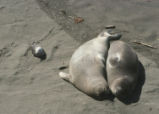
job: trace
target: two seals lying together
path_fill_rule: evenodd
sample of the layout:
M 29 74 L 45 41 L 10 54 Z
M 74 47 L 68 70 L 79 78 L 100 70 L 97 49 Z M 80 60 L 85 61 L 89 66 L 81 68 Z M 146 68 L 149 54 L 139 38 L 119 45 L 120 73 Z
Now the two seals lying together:
M 59 73 L 59 76 L 63 79 L 71 83 L 77 88 L 86 94 L 95 98 L 102 98 L 107 96 L 110 92 L 116 96 L 116 97 L 120 97 L 121 96 L 125 93 L 131 93 L 135 87 L 138 76 L 138 58 L 136 54 L 133 49 L 130 48 L 127 44 L 123 42 L 118 40 L 122 36 L 119 34 L 110 35 L 107 31 L 103 31 L 105 32 L 100 33 L 97 37 L 85 43 L 78 48 L 74 53 L 70 61 L 69 68 L 69 74 L 62 72 Z M 111 40 L 114 40 L 111 44 L 110 43 Z

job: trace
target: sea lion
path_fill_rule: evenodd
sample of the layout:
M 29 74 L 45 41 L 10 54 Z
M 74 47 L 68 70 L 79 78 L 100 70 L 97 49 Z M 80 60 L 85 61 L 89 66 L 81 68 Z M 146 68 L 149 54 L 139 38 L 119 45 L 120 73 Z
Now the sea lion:
M 35 57 L 40 58 L 40 60 L 45 60 L 47 55 L 46 54 L 45 50 L 39 45 L 35 42 L 33 42 L 33 43 L 30 48 L 31 48 L 32 53 L 34 56 Z
M 89 41 L 88 41 L 79 47 L 73 54 L 70 61 L 69 66 L 69 74 L 62 72 L 59 73 L 59 76 L 65 80 L 70 82 L 71 83 L 77 88 L 86 94 L 95 98 L 99 99 L 106 96 L 109 92 L 108 85 L 106 79 L 105 64 L 107 56 L 109 45 L 110 40 L 118 40 L 121 36 L 121 34 L 116 34 L 112 35 L 107 32 L 108 31 L 103 31 L 95 38 Z
M 108 84 L 110 89 L 115 96 L 119 98 L 123 98 L 132 93 L 136 85 L 138 77 L 138 69 L 139 63 L 137 55 L 133 49 L 127 44 L 122 41 L 113 41 L 110 45 L 109 52 L 108 50 L 108 55 L 106 65 L 107 76 L 108 80 Z

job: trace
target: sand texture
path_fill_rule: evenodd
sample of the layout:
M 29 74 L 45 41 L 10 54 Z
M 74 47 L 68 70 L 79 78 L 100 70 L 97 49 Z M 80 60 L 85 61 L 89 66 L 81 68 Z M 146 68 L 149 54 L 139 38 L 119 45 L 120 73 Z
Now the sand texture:
M 141 114 L 159 114 L 159 59 L 159 12 L 159 0 L 0 0 L 0 114 Z M 68 66 L 69 61 L 73 52 L 83 43 L 93 38 L 107 25 L 116 25 L 116 32 L 121 32 L 123 36 L 121 40 L 125 41 L 133 47 L 137 53 L 140 60 L 143 66 L 143 78 L 141 82 L 144 85 L 139 88 L 134 95 L 134 99 L 132 99 L 128 102 L 122 101 L 115 98 L 113 101 L 108 100 L 98 101 L 86 95 L 78 90 L 70 84 L 59 78 L 58 74 L 60 66 Z M 47 60 L 41 61 L 37 58 L 33 57 L 32 52 L 27 50 L 33 41 L 38 41 L 45 50 L 47 54 Z M 135 40 L 148 44 L 156 48 L 156 49 L 133 43 Z M 74 17 L 81 17 L 85 20 L 78 24 L 74 22 Z M 68 71 L 67 67 L 64 71 Z

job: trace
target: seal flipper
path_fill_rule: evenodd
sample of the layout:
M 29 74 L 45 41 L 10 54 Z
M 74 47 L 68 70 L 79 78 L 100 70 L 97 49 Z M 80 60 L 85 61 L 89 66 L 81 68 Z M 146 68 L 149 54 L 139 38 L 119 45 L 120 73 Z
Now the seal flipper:
M 110 31 L 106 30 L 104 30 L 104 31 L 100 33 L 97 37 L 100 38 L 106 38 L 107 43 L 109 41 L 118 40 L 123 36 L 119 33 L 110 33 Z
M 67 81 L 72 83 L 71 79 L 71 75 L 67 73 L 63 72 L 59 72 L 59 76 L 63 79 Z
M 108 37 L 110 41 L 113 40 L 118 40 L 123 36 L 119 33 L 115 33 L 117 34 L 112 34 Z

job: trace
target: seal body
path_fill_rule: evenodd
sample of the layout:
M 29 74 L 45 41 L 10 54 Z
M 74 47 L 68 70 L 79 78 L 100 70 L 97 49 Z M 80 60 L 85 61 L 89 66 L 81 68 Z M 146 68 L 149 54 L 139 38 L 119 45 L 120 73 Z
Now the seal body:
M 44 49 L 40 46 L 34 43 L 31 47 L 32 53 L 35 57 L 42 59 L 40 60 L 45 60 L 46 58 L 46 53 Z
M 121 41 L 113 41 L 110 46 L 108 53 L 108 56 L 106 65 L 107 76 L 110 90 L 111 90 L 114 95 L 118 97 L 122 97 L 126 94 L 128 95 L 132 93 L 136 85 L 138 77 L 138 67 L 139 63 L 138 58 L 134 50 L 127 44 Z
M 88 95 L 93 97 L 96 98 L 101 98 L 105 96 L 109 93 L 108 85 L 106 79 L 105 64 L 107 56 L 109 45 L 110 38 L 111 39 L 118 39 L 122 36 L 120 35 L 111 35 L 107 32 L 105 31 L 101 33 L 97 36 L 97 37 L 85 43 L 78 48 L 74 53 L 70 61 L 69 68 L 69 74 L 68 74 L 61 72 L 59 73 L 60 77 L 72 83 L 74 86 Z

